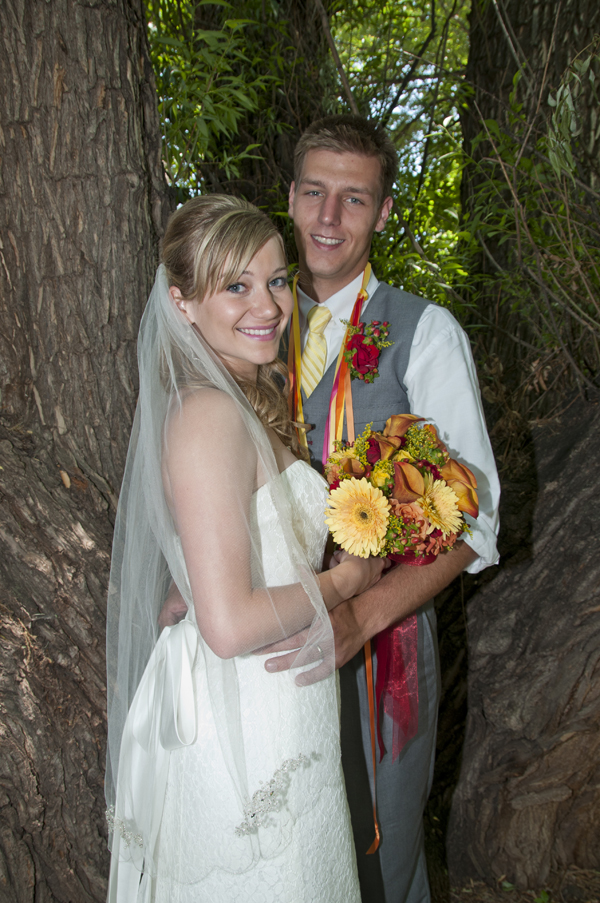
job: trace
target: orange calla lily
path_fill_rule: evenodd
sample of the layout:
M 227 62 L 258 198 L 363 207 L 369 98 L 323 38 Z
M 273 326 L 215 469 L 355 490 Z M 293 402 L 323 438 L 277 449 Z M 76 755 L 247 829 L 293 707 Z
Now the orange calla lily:
M 458 500 L 457 505 L 458 509 L 476 518 L 478 515 L 479 510 L 477 493 L 473 487 L 461 481 L 449 479 L 446 484 L 453 490 L 456 495 Z
M 401 445 L 401 441 L 400 437 L 394 436 L 386 436 L 382 433 L 378 432 L 371 433 L 370 439 L 374 439 L 378 443 L 380 456 L 380 460 L 389 460 Z
M 387 420 L 383 433 L 384 437 L 403 437 L 409 428 L 415 423 L 424 420 L 424 418 L 409 414 L 401 414 L 399 415 L 394 415 Z
M 425 486 L 423 478 L 419 470 L 409 463 L 404 461 L 400 462 L 394 462 L 394 486 L 391 497 L 402 503 L 410 503 L 423 496 L 425 490 Z
M 457 480 L 473 488 L 477 488 L 477 481 L 474 475 L 469 468 L 454 459 L 450 459 L 440 470 L 442 478 L 448 482 L 451 480 Z
M 458 509 L 476 518 L 479 510 L 478 501 L 478 496 L 476 491 L 477 481 L 474 475 L 469 468 L 454 459 L 450 459 L 440 470 L 441 476 L 453 490 L 457 496 L 458 500 Z
M 339 464 L 343 473 L 349 474 L 359 479 L 365 474 L 365 468 L 357 458 L 351 457 L 341 458 Z

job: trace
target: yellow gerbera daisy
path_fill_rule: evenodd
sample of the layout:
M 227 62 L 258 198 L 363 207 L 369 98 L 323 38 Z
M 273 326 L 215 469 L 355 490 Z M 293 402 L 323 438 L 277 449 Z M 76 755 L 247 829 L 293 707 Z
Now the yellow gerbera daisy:
M 462 522 L 461 512 L 458 507 L 458 499 L 456 493 L 443 481 L 425 477 L 425 494 L 414 503 L 421 509 L 424 515 L 432 524 L 430 532 L 435 528 L 440 529 L 444 537 L 459 530 Z
M 325 519 L 336 542 L 345 550 L 354 555 L 365 558 L 377 555 L 381 550 L 386 533 L 389 519 L 389 503 L 381 490 L 371 485 L 366 478 L 357 479 L 353 477 L 342 481 L 339 487 L 331 491 L 328 501 L 329 507 Z

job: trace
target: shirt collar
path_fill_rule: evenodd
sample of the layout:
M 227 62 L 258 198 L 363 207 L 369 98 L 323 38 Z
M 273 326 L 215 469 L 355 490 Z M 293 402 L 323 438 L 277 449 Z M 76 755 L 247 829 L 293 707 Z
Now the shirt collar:
M 353 280 L 329 298 L 323 305 L 329 309 L 332 315 L 332 320 L 349 319 L 358 294 L 361 288 L 364 270 Z M 301 322 L 301 328 L 306 322 L 307 314 L 316 303 L 297 285 L 297 293 Z M 380 283 L 372 271 L 366 288 L 368 296 L 365 307 Z

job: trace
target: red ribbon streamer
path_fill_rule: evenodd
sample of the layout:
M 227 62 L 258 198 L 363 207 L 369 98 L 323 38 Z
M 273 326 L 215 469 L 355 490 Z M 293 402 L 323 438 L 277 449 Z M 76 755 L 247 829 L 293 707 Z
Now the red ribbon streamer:
M 418 631 L 417 617 L 414 613 L 397 625 L 392 626 L 381 632 L 373 639 L 377 658 L 377 673 L 375 691 L 376 704 L 379 715 L 377 722 L 377 734 L 381 761 L 386 751 L 383 741 L 381 729 L 381 713 L 385 712 L 392 721 L 392 762 L 394 762 L 406 743 L 416 735 L 418 728 L 418 676 L 417 665 Z

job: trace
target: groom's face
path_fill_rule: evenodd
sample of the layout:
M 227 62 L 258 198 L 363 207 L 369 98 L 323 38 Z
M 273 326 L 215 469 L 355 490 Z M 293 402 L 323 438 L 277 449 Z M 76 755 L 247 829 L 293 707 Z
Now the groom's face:
M 297 183 L 292 183 L 289 199 L 289 213 L 293 221 L 301 271 L 306 273 L 318 300 L 322 302 L 346 285 L 362 272 L 368 260 L 373 232 L 383 230 L 391 208 L 392 198 L 381 199 L 381 168 L 378 158 L 346 152 L 339 153 L 328 150 L 314 149 L 307 152 L 301 176 Z

